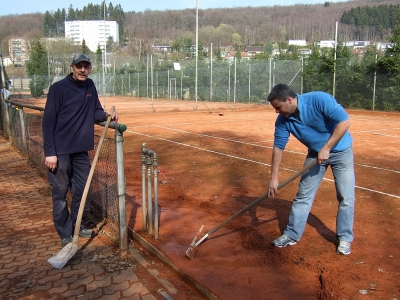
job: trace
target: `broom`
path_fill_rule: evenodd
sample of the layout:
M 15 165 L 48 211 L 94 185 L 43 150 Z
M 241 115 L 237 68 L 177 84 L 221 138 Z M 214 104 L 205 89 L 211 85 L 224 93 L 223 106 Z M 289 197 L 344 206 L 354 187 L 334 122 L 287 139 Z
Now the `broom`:
M 53 267 L 58 269 L 62 269 L 71 258 L 75 255 L 78 250 L 78 243 L 80 227 L 84 208 L 89 189 L 94 172 L 95 168 L 105 136 L 111 120 L 113 114 L 115 110 L 115 106 L 112 106 L 110 114 L 108 117 L 102 134 L 95 154 L 87 181 L 85 187 L 81 200 L 74 232 L 73 241 L 64 247 L 57 253 L 53 256 L 47 260 Z
M 257 205 L 262 201 L 268 198 L 268 192 L 263 195 L 224 221 L 210 230 L 205 234 L 201 237 L 203 231 L 205 231 L 203 224 L 200 229 L 194 238 L 186 251 L 186 256 L 189 260 L 193 260 L 195 253 L 196 247 L 206 239 L 210 235 L 238 217 L 248 211 L 253 207 Z M 282 188 L 290 182 L 291 182 L 299 176 L 303 174 L 317 164 L 317 159 L 312 161 L 312 162 L 305 166 L 299 171 L 292 175 L 277 186 L 278 190 Z

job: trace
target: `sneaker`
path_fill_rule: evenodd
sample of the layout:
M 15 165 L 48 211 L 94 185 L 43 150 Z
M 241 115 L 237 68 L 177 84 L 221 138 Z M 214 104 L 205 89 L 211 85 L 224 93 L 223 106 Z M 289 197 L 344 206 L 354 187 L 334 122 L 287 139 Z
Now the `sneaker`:
M 61 239 L 61 246 L 64 247 L 68 244 L 72 242 L 73 240 L 72 236 L 64 238 Z
M 347 255 L 351 253 L 351 247 L 350 242 L 342 241 L 340 241 L 337 249 L 337 253 L 343 255 Z
M 85 238 L 91 238 L 93 235 L 93 230 L 91 229 L 85 229 L 87 228 L 83 229 L 79 232 L 79 236 Z
M 272 242 L 276 247 L 283 248 L 281 247 L 291 246 L 297 244 L 297 241 L 296 241 L 288 236 L 289 235 L 284 234 Z

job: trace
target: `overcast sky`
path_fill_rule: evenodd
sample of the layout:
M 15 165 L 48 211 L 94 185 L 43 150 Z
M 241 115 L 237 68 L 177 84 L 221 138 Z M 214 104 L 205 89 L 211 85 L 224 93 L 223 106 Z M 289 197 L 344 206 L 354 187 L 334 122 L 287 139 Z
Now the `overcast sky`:
M 3 3 L 0 7 L 0 16 L 15 14 L 26 14 L 38 12 L 42 13 L 55 11 L 64 8 L 67 10 L 71 4 L 74 9 L 81 9 L 88 4 L 91 3 L 95 5 L 103 3 L 103 1 L 96 0 L 92 1 L 70 0 L 63 1 L 47 0 L 15 0 L 10 1 L 2 0 Z M 106 4 L 111 3 L 115 6 L 120 4 L 124 12 L 134 11 L 139 12 L 147 9 L 154 10 L 180 10 L 188 8 L 196 8 L 196 0 L 153 0 L 147 1 L 139 0 L 117 0 L 111 1 L 107 0 Z M 325 0 L 198 0 L 198 9 L 221 8 L 225 7 L 229 8 L 238 7 L 245 7 L 249 6 L 253 7 L 281 5 L 308 4 L 312 4 L 325 3 Z M 327 0 L 330 2 L 337 2 L 344 1 L 346 0 Z

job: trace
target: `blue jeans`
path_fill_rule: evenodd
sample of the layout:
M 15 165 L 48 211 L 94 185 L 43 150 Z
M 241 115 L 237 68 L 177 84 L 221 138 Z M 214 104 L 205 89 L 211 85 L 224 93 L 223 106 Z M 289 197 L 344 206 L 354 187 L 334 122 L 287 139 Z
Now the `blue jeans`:
M 355 192 L 355 179 L 352 146 L 343 151 L 331 153 L 329 158 L 324 164 L 318 164 L 305 173 L 301 177 L 297 194 L 293 202 L 289 218 L 289 222 L 284 233 L 298 242 L 302 237 L 313 202 L 318 189 L 329 165 L 333 172 L 336 191 L 336 195 L 338 202 L 338 209 L 336 221 L 336 234 L 339 241 L 343 241 L 352 242 L 354 237 L 353 230 L 354 214 Z M 305 162 L 305 165 L 317 158 L 308 155 Z
M 77 153 L 56 156 L 58 159 L 56 171 L 48 171 L 48 180 L 51 184 L 52 188 L 53 212 L 53 220 L 56 231 L 61 238 L 69 237 L 73 235 L 78 213 L 81 200 L 89 173 L 91 167 L 88 152 L 81 152 Z M 83 218 L 86 216 L 90 209 L 90 201 L 91 189 L 90 187 L 87 197 L 83 214 Z M 72 197 L 70 211 L 68 207 L 66 196 L 69 188 L 73 196 Z

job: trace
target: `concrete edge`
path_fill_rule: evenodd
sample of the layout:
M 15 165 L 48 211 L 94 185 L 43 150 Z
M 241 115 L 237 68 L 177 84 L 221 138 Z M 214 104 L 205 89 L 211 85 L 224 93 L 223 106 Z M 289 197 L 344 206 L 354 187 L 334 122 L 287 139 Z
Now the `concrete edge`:
M 133 229 L 128 228 L 128 236 L 133 239 L 140 243 L 144 248 L 159 259 L 174 271 L 180 278 L 183 281 L 191 287 L 200 294 L 208 299 L 213 300 L 218 300 L 219 298 L 207 288 L 203 286 L 196 281 L 186 273 L 181 270 L 157 249 L 143 238 L 132 230 Z

